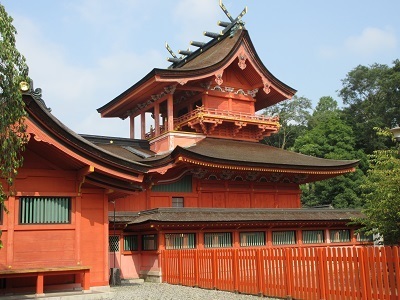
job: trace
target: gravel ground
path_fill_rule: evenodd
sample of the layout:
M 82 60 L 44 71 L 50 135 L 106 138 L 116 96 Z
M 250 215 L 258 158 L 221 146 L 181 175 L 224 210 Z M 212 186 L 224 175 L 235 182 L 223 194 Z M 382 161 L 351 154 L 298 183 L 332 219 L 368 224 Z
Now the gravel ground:
M 104 298 L 108 300 L 156 300 L 222 300 L 248 300 L 271 299 L 273 298 L 263 298 L 256 296 L 237 294 L 229 292 L 220 291 L 203 289 L 176 285 L 172 285 L 164 283 L 148 283 L 146 282 L 142 284 L 127 284 L 123 283 L 121 286 L 115 286 L 111 288 L 112 293 L 112 297 Z

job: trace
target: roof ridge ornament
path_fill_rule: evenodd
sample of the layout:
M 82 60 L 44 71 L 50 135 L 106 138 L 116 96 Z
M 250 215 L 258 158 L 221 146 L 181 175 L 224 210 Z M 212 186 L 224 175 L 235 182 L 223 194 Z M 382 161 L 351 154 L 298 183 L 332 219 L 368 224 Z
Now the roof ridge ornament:
M 222 27 L 224 27 L 224 29 L 218 33 L 206 31 L 204 31 L 202 35 L 210 37 L 213 40 L 217 39 L 219 40 L 221 36 L 225 35 L 228 31 L 231 39 L 235 35 L 238 30 L 244 28 L 245 23 L 242 21 L 242 17 L 247 13 L 247 5 L 236 18 L 233 18 L 221 0 L 219 0 L 219 5 L 220 7 L 228 18 L 230 22 L 218 21 L 217 24 Z M 169 67 L 171 67 L 183 61 L 186 62 L 186 58 L 190 57 L 194 53 L 188 49 L 186 50 L 179 50 L 178 53 L 181 54 L 181 57 L 177 57 L 176 55 L 170 47 L 166 41 L 165 46 L 172 57 L 168 57 L 166 61 L 172 62 L 173 65 Z M 194 41 L 190 41 L 190 45 L 194 46 L 199 47 L 201 53 L 203 48 L 207 43 Z
M 52 108 L 47 107 L 47 106 L 45 102 L 42 98 L 42 90 L 43 89 L 39 88 L 34 89 L 33 85 L 33 81 L 34 80 L 30 79 L 30 83 L 25 83 L 26 85 L 25 89 L 23 90 L 23 94 L 29 95 L 42 106 L 49 112 L 53 111 L 50 109 Z

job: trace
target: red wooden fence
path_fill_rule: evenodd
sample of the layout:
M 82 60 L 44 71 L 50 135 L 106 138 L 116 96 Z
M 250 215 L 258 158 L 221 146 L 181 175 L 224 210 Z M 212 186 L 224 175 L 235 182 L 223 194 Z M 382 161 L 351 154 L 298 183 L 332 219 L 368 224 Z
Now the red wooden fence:
M 184 250 L 162 250 L 162 272 L 163 282 L 212 289 L 216 289 L 242 293 L 284 298 L 303 299 L 400 299 L 400 272 L 399 247 L 334 247 L 322 248 L 259 248 Z

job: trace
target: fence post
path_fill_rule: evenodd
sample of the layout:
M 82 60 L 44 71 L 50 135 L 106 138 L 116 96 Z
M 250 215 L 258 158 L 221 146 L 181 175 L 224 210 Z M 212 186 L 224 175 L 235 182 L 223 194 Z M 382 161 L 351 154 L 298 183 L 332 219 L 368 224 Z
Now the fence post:
M 232 264 L 233 268 L 232 270 L 233 274 L 234 290 L 235 293 L 238 293 L 239 289 L 238 285 L 239 281 L 239 272 L 238 255 L 238 249 L 236 248 L 234 249 L 233 250 L 233 260 Z
M 196 249 L 194 251 L 194 267 L 195 283 L 194 281 L 195 287 L 197 287 L 199 286 L 199 266 L 198 251 L 200 250 Z
M 367 290 L 367 282 L 365 266 L 364 257 L 364 248 L 360 247 L 361 248 L 357 248 L 357 254 L 359 258 L 359 271 L 361 282 L 361 291 L 363 299 L 368 299 L 369 296 Z
M 291 258 L 292 254 L 291 256 L 290 248 L 285 248 L 285 252 L 284 250 L 285 256 L 285 270 L 286 276 L 285 281 L 286 279 L 286 284 L 285 284 L 287 288 L 286 291 L 286 299 L 292 299 L 293 283 L 292 269 L 291 267 L 293 262 Z
M 161 250 L 161 280 L 162 282 L 166 282 L 166 255 L 165 250 Z
M 324 250 L 325 252 L 327 248 L 318 248 L 317 251 L 317 259 L 318 263 L 317 274 L 318 281 L 319 299 L 323 300 L 327 299 L 326 294 L 326 284 L 327 280 L 325 271 L 325 267 L 326 255 L 324 255 Z
M 179 272 L 178 270 L 179 274 L 179 284 L 182 285 L 183 281 L 183 273 L 182 256 L 182 251 L 184 250 L 178 250 L 179 255 L 178 256 L 178 264 Z
M 217 256 L 216 254 L 217 250 L 215 249 L 214 249 L 210 251 L 212 251 L 212 283 L 213 289 L 216 289 L 217 283 L 216 285 L 217 277 Z
M 256 256 L 257 270 L 256 275 L 257 273 L 258 291 L 258 293 L 260 297 L 263 296 L 263 274 L 262 262 L 261 255 L 261 249 L 259 248 L 257 249 L 256 250 Z

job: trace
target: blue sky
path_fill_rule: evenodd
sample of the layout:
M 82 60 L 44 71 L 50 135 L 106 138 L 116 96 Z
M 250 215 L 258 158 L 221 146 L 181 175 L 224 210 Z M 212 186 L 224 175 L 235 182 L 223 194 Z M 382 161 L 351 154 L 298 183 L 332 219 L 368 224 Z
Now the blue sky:
M 218 32 L 222 28 L 216 25 L 218 20 L 228 21 L 218 5 L 218 0 L 182 0 L 176 1 L 154 0 L 34 0 L 0 0 L 14 20 L 14 25 L 17 29 L 17 47 L 27 60 L 35 87 L 42 88 L 43 98 L 56 117 L 73 130 L 79 133 L 129 137 L 129 120 L 101 119 L 96 110 L 128 88 L 154 68 L 166 68 L 170 64 L 165 60 L 169 55 L 164 46 L 166 40 L 173 50 L 188 49 L 190 40 L 206 42 L 210 39 L 202 35 L 203 30 Z M 249 10 L 243 19 L 255 47 L 265 66 L 279 79 L 297 90 L 297 95 L 311 99 L 315 105 L 321 96 L 331 96 L 341 103 L 337 93 L 346 74 L 358 65 L 370 65 L 374 63 L 392 65 L 393 60 L 400 58 L 400 0 L 331 1 L 311 0 L 282 0 L 278 1 L 258 0 L 224 0 L 224 4 L 235 18 L 246 5 Z

